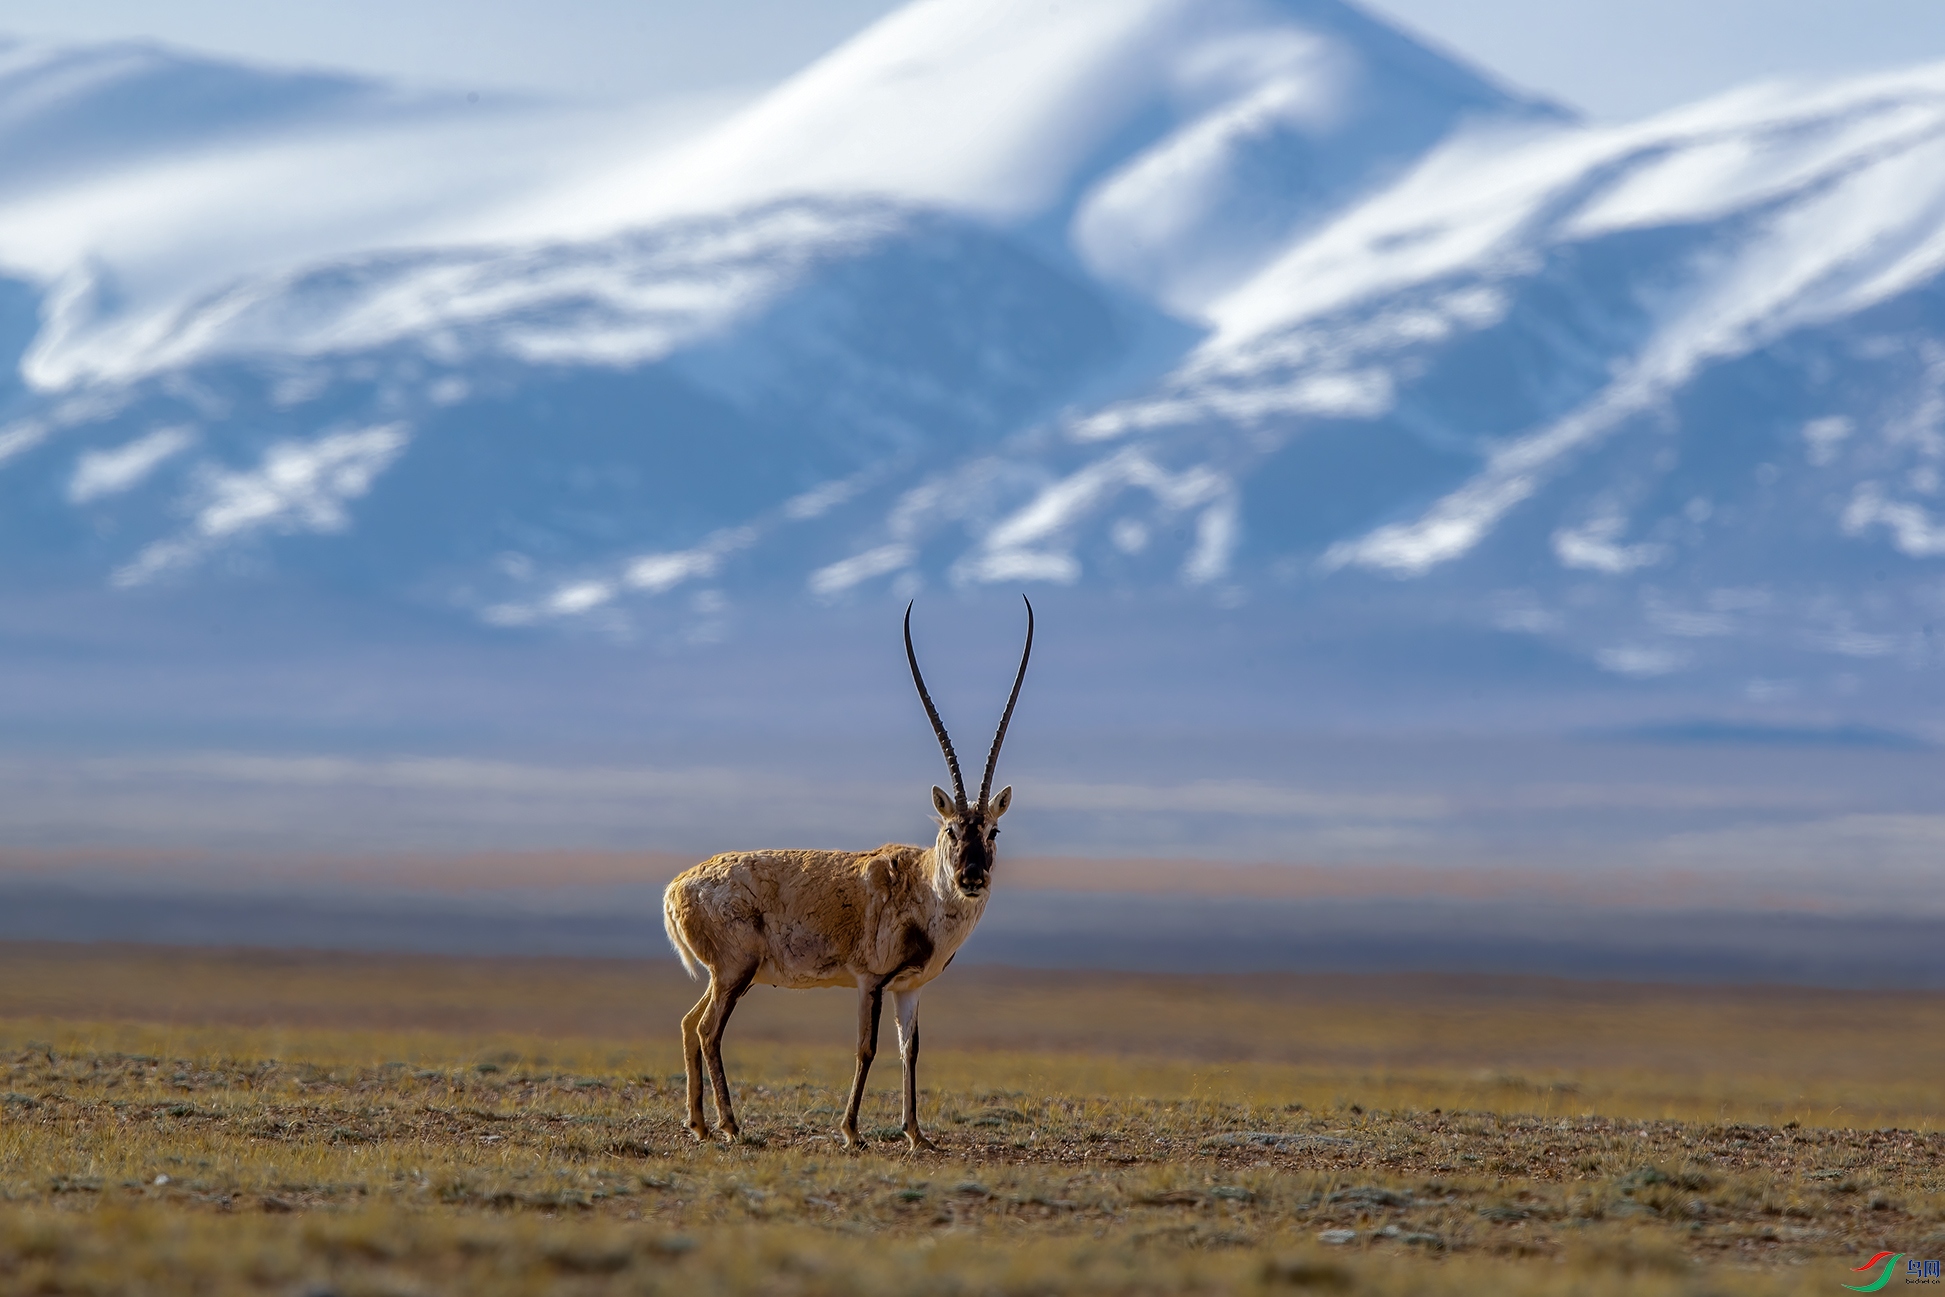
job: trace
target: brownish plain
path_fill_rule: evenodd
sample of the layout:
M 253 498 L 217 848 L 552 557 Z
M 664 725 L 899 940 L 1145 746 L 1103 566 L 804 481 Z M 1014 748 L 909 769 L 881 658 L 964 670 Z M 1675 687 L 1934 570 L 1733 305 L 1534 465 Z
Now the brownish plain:
M 955 968 L 926 995 L 922 1111 L 943 1153 L 911 1155 L 896 1138 L 896 1058 L 882 1054 L 866 1114 L 872 1149 L 847 1155 L 832 1136 L 850 1069 L 851 994 L 757 989 L 735 1016 L 726 1052 L 747 1132 L 738 1144 L 696 1145 L 681 1128 L 676 1020 L 698 991 L 670 962 L 462 959 L 20 944 L 0 947 L 0 1292 L 105 1294 L 1358 1292 L 1397 1293 L 1832 1293 L 1875 1251 L 1945 1256 L 1945 995 L 1435 976 L 1174 977 Z

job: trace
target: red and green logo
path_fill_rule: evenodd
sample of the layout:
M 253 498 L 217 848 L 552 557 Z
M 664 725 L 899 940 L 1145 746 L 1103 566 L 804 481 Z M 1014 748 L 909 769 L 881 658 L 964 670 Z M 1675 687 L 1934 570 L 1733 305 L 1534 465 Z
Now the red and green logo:
M 1861 1266 L 1853 1268 L 1853 1272 L 1867 1272 L 1882 1266 L 1881 1272 L 1870 1282 L 1858 1285 L 1844 1284 L 1845 1288 L 1860 1292 L 1874 1292 L 1884 1289 L 1888 1283 L 1899 1262 L 1905 1254 L 1896 1254 L 1886 1251 L 1877 1254 Z

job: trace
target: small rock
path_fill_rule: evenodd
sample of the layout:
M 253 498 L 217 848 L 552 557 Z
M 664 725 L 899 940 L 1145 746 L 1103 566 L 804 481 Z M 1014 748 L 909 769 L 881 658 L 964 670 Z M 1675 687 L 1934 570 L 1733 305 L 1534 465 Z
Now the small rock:
M 651 1241 L 645 1245 L 648 1250 L 656 1254 L 667 1257 L 679 1256 L 694 1250 L 697 1245 L 694 1239 L 685 1235 L 676 1234 L 666 1236 L 658 1240 Z
M 1348 1272 L 1336 1266 L 1305 1260 L 1272 1260 L 1263 1265 L 1262 1278 L 1266 1284 L 1333 1291 L 1342 1291 L 1353 1287 L 1353 1278 Z
M 606 1247 L 579 1245 L 551 1247 L 543 1254 L 557 1269 L 573 1273 L 592 1275 L 605 1275 L 617 1273 L 627 1268 L 633 1259 L 632 1251 L 624 1247 Z
M 157 1186 L 163 1186 L 168 1184 L 172 1181 L 167 1174 L 158 1174 L 151 1183 Z
M 1409 1207 L 1413 1201 L 1410 1194 L 1369 1186 L 1360 1186 L 1333 1192 L 1327 1196 L 1326 1202 L 1378 1207 Z
M 1175 1206 L 1199 1206 L 1204 1199 L 1202 1194 L 1193 1190 L 1178 1189 L 1145 1195 L 1135 1200 L 1142 1205 Z
M 1319 1241 L 1331 1245 L 1342 1245 L 1354 1242 L 1358 1236 L 1355 1230 L 1338 1228 L 1323 1231 L 1318 1235 Z

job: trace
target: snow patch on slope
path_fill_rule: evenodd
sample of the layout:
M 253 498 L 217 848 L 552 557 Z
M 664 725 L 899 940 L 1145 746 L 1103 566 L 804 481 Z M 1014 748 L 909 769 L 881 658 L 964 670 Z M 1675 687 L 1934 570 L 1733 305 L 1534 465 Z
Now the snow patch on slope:
M 1504 429 L 1482 472 L 1419 516 L 1334 545 L 1323 559 L 1327 571 L 1352 564 L 1411 577 L 1466 554 L 1580 453 L 1663 400 L 1709 364 L 1750 352 L 1791 331 L 1862 310 L 1938 275 L 1945 260 L 1945 66 L 1802 100 L 1743 95 L 1629 128 L 1553 131 L 1523 144 L 1494 129 L 1452 142 L 1391 190 L 1354 209 L 1213 309 L 1219 330 L 1176 380 L 1184 390 L 1116 413 L 1120 426 L 1170 422 L 1179 409 L 1201 414 L 1223 390 L 1217 377 L 1299 359 L 1295 382 L 1311 380 L 1318 366 L 1301 362 L 1309 327 L 1364 307 L 1382 319 L 1387 301 L 1456 283 L 1486 292 L 1536 273 L 1554 249 L 1591 244 L 1624 228 L 1688 226 L 1705 219 L 1739 230 L 1686 261 L 1683 286 L 1645 304 L 1657 317 L 1638 351 L 1617 361 L 1614 380 L 1578 408 L 1537 430 Z M 1485 310 L 1426 323 L 1412 343 L 1452 325 L 1475 328 L 1498 320 Z
M 435 356 L 498 355 L 530 362 L 631 366 L 651 362 L 757 308 L 797 281 L 816 261 L 840 258 L 897 229 L 899 216 L 883 208 L 789 204 L 717 221 L 681 223 L 633 237 L 594 243 L 378 255 L 296 273 L 251 278 L 167 314 L 130 318 L 101 305 L 93 283 L 81 281 L 49 299 L 46 325 L 21 367 L 35 386 L 58 390 L 84 382 L 121 383 L 226 357 L 344 355 L 410 341 Z
M 1387 177 L 1470 116 L 1561 117 L 1559 110 L 1518 99 L 1471 72 L 1438 59 L 1337 0 L 1074 0 L 1054 7 L 1032 0 L 920 0 L 895 12 L 723 124 L 672 152 L 660 151 L 525 204 L 516 218 L 522 229 L 596 238 L 633 225 L 810 195 L 876 198 L 959 213 L 1007 227 L 1071 225 L 1071 245 L 1093 270 L 1175 310 L 1193 314 L 1215 292 L 1247 274 L 1306 221 Z
M 305 442 L 287 441 L 272 445 L 255 468 L 238 472 L 214 467 L 206 470 L 190 527 L 178 536 L 150 544 L 133 562 L 115 573 L 113 582 L 122 588 L 142 585 L 165 573 L 192 565 L 222 541 L 266 530 L 285 533 L 341 531 L 349 525 L 346 503 L 367 493 L 380 473 L 403 451 L 410 437 L 405 425 L 395 424 L 333 433 Z
M 162 428 L 112 450 L 84 452 L 78 460 L 66 494 L 70 503 L 81 504 L 128 491 L 137 486 L 166 460 L 190 448 L 196 441 L 194 429 L 183 427 Z

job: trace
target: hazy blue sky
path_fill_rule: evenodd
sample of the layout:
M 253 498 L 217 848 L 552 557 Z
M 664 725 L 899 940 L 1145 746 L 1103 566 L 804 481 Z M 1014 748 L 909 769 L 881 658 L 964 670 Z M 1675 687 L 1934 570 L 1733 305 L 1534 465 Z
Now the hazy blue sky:
M 799 67 L 896 4 L 893 0 L 550 0 L 335 0 L 327 5 L 207 0 L 0 0 L 0 30 L 85 39 L 149 35 L 188 47 L 275 61 L 325 64 L 465 86 L 521 87 L 624 99 L 763 84 Z M 1606 119 L 1636 116 L 1756 78 L 1780 74 L 1842 72 L 1945 58 L 1945 0 L 1383 0 L 1371 5 L 1521 85 L 1555 96 Z

